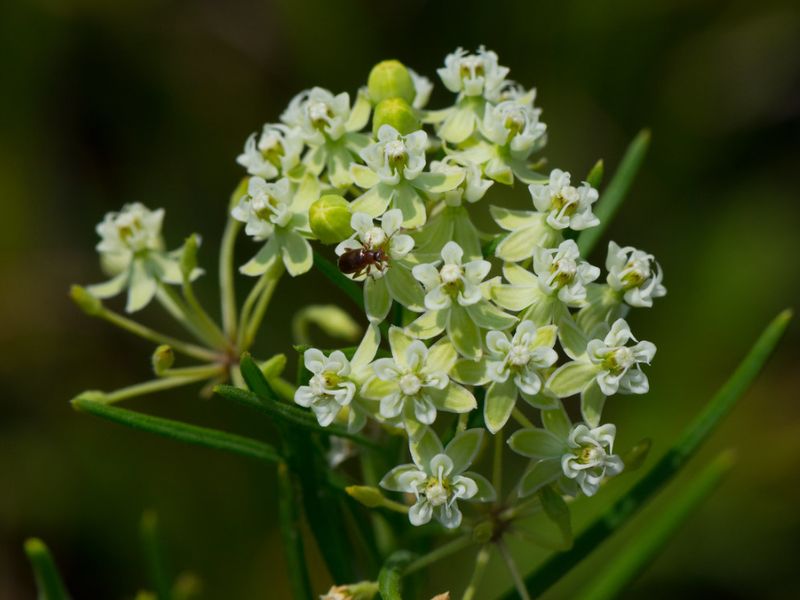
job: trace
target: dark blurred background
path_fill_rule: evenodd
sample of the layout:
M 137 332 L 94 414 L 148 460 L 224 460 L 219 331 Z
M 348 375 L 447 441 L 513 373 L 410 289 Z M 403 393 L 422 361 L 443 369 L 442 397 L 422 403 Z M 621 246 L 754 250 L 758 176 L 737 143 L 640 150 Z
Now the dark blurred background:
M 14 0 L 4 4 L 0 21 L 0 335 L 0 598 L 34 598 L 33 582 L 20 548 L 25 537 L 38 534 L 49 543 L 76 598 L 130 598 L 145 582 L 136 526 L 143 509 L 158 511 L 174 565 L 200 574 L 207 598 L 281 598 L 287 595 L 275 521 L 274 476 L 260 465 L 119 428 L 73 412 L 66 401 L 85 388 L 113 389 L 148 377 L 150 345 L 82 315 L 66 297 L 69 283 L 99 281 L 94 226 L 105 213 L 133 200 L 167 208 L 166 235 L 171 247 L 195 230 L 205 237 L 201 258 L 210 274 L 199 287 L 204 298 L 215 301 L 215 256 L 228 196 L 242 173 L 234 160 L 248 134 L 277 117 L 292 95 L 313 84 L 354 93 L 378 59 L 396 57 L 432 79 L 446 52 L 483 43 L 498 52 L 514 79 L 537 87 L 550 135 L 549 162 L 582 176 L 600 156 L 612 171 L 632 136 L 645 125 L 653 130 L 652 150 L 623 211 L 610 230 L 614 240 L 654 251 L 664 267 L 669 295 L 652 310 L 634 313 L 634 331 L 659 345 L 648 397 L 616 397 L 606 410 L 619 427 L 620 449 L 648 435 L 655 439 L 652 459 L 662 453 L 731 369 L 764 325 L 782 308 L 795 305 L 800 285 L 800 192 L 800 11 L 795 0 L 721 1 L 423 2 L 297 1 Z M 693 465 L 730 446 L 738 450 L 738 467 L 630 591 L 629 598 L 787 598 L 795 596 L 800 530 L 800 417 L 797 325 L 792 325 L 779 351 L 751 391 Z M 215 400 L 199 400 L 194 388 L 130 403 L 137 408 L 261 436 L 270 428 Z M 289 348 L 288 322 L 296 303 L 340 299 L 310 278 L 282 284 L 260 348 L 262 356 Z M 566 598 L 648 517 L 645 512 L 629 530 L 549 594 Z M 634 475 L 610 486 L 591 508 L 602 507 L 635 479 Z M 485 597 L 508 581 L 503 569 L 495 567 Z M 449 101 L 437 81 L 432 106 Z M 165 323 L 155 309 L 142 315 L 152 323 Z M 522 186 L 513 201 L 527 202 Z M 242 258 L 254 248 L 243 241 Z M 318 587 L 330 583 L 319 571 Z

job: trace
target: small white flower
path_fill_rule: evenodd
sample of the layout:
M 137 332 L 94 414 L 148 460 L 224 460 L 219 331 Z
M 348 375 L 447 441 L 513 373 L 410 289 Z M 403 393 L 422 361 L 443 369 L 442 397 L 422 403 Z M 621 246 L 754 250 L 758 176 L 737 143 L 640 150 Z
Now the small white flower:
M 379 177 L 382 182 L 392 185 L 397 184 L 401 179 L 412 180 L 418 176 L 424 168 L 426 163 L 425 152 L 427 145 L 427 134 L 422 130 L 403 136 L 390 125 L 383 125 L 379 128 L 377 136 L 378 140 L 360 152 L 362 158 L 366 163 Z
M 164 209 L 150 210 L 140 203 L 134 203 L 124 206 L 120 212 L 114 212 L 106 214 L 103 221 L 97 225 L 96 230 L 101 239 L 96 248 L 101 255 L 108 255 L 114 262 L 119 261 L 123 264 L 129 262 L 135 254 L 146 251 L 163 249 L 163 241 L 161 235 L 161 231 L 164 215 Z
M 483 432 L 477 428 L 458 433 L 445 449 L 435 433 L 426 427 L 419 441 L 410 440 L 410 446 L 414 463 L 401 465 L 391 470 L 380 482 L 381 486 L 391 491 L 414 494 L 416 501 L 409 511 L 409 520 L 414 527 L 426 524 L 434 517 L 449 530 L 459 527 L 462 517 L 457 501 L 462 500 L 488 502 L 495 499 L 496 493 L 490 483 L 481 475 L 466 470 L 471 464 L 481 445 Z
M 431 161 L 431 172 L 446 174 L 459 170 L 464 172 L 463 182 L 455 188 L 444 193 L 444 199 L 448 206 L 460 206 L 463 200 L 472 204 L 483 198 L 489 188 L 493 185 L 494 181 L 484 178 L 480 167 L 473 162 L 466 160 L 458 160 L 452 156 L 446 156 L 442 161 Z
M 666 289 L 662 284 L 663 274 L 661 268 L 652 255 L 631 247 L 620 247 L 613 241 L 609 243 L 606 267 L 608 271 L 607 282 L 612 289 L 619 292 L 623 292 L 625 302 L 634 307 L 652 307 L 653 299 L 666 295 Z
M 300 158 L 304 145 L 303 139 L 299 129 L 293 129 L 281 124 L 265 124 L 258 140 L 256 134 L 251 134 L 245 144 L 244 152 L 237 157 L 237 163 L 244 167 L 250 175 L 259 176 L 267 180 L 275 178 L 282 174 L 286 174 L 300 162 Z
M 324 142 L 326 136 L 332 140 L 336 140 L 346 133 L 346 124 L 350 116 L 350 101 L 348 93 L 343 92 L 335 96 L 328 90 L 319 87 L 315 87 L 299 94 L 292 99 L 288 107 L 281 116 L 281 120 L 291 127 L 299 128 L 306 142 L 311 145 L 318 145 Z
M 274 183 L 268 182 L 259 177 L 253 177 L 249 180 L 247 195 L 242 198 L 231 213 L 235 219 L 246 224 L 245 229 L 246 234 L 259 241 L 263 241 L 267 239 L 274 233 L 275 227 L 285 227 L 289 225 L 293 215 L 291 208 L 292 198 L 290 184 L 288 178 L 283 178 Z
M 509 71 L 507 67 L 498 65 L 498 57 L 495 52 L 486 50 L 482 45 L 476 54 L 468 54 L 466 50 L 459 48 L 445 58 L 445 66 L 437 71 L 443 83 L 451 92 L 458 93 L 462 92 L 467 96 L 483 96 L 488 99 L 494 99 L 500 90 Z
M 625 346 L 630 340 L 636 341 L 625 319 L 619 319 L 613 323 L 609 332 L 603 340 L 593 340 L 588 343 L 586 352 L 590 361 L 597 366 L 600 370 L 596 377 L 597 383 L 605 396 L 610 396 L 616 393 L 645 394 L 649 389 L 649 383 L 647 377 L 641 369 L 641 364 L 650 364 L 656 352 L 656 346 L 648 341 L 641 341 L 631 346 Z
M 599 225 L 599 219 L 592 213 L 592 206 L 598 199 L 598 191 L 584 182 L 578 189 L 570 185 L 570 174 L 559 169 L 554 169 L 550 175 L 548 184 L 530 184 L 529 190 L 536 208 L 539 212 L 546 213 L 546 223 L 555 230 L 562 230 L 568 228 L 578 231 Z
M 548 295 L 557 295 L 560 301 L 569 306 L 580 306 L 586 301 L 586 285 L 599 277 L 600 273 L 599 269 L 580 259 L 580 253 L 577 245 L 574 240 L 566 240 L 556 248 L 546 248 L 538 247 L 534 249 L 533 260 L 533 269 L 537 276 L 541 290 Z
M 621 473 L 624 467 L 621 458 L 613 453 L 613 447 L 616 431 L 616 427 L 612 424 L 607 424 L 591 429 L 584 424 L 576 424 L 570 432 L 567 441 L 570 451 L 564 454 L 561 459 L 562 470 L 565 476 L 576 481 L 582 492 L 587 496 L 593 496 L 597 491 L 603 479 Z
M 542 110 L 533 108 L 533 98 L 530 102 L 519 100 L 507 100 L 486 109 L 483 121 L 483 132 L 490 141 L 501 146 L 508 145 L 513 153 L 527 156 L 534 148 L 537 142 L 542 139 L 546 131 L 546 125 L 538 120 Z
M 356 384 L 349 379 L 351 369 L 349 361 L 341 351 L 334 351 L 327 358 L 320 350 L 312 348 L 305 351 L 304 356 L 305 368 L 313 374 L 308 384 L 297 388 L 294 399 L 298 405 L 312 409 L 320 425 L 325 426 L 330 425 L 343 408 L 351 404 L 356 391 Z
M 451 241 L 444 246 L 441 252 L 443 264 L 437 269 L 436 264 L 423 264 L 415 266 L 412 271 L 414 277 L 423 284 L 426 290 L 425 301 L 425 307 L 429 310 L 439 310 L 449 308 L 455 299 L 459 305 L 466 307 L 478 303 L 482 298 L 480 285 L 488 274 L 491 267 L 489 262 L 481 259 L 472 261 L 462 264 L 463 251 L 457 243 Z
M 559 357 L 553 348 L 556 338 L 556 326 L 537 327 L 531 320 L 520 322 L 511 340 L 505 332 L 491 331 L 487 333 L 487 373 L 492 382 L 503 383 L 512 377 L 515 385 L 520 391 L 531 396 L 538 394 L 542 386 L 541 370 L 553 366 Z

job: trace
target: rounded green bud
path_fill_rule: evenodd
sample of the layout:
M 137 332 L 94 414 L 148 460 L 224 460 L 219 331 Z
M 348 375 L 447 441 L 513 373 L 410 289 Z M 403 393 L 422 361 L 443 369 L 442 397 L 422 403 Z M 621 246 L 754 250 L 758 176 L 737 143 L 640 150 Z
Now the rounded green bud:
M 86 288 L 77 285 L 73 285 L 70 290 L 70 295 L 75 304 L 88 315 L 93 316 L 97 315 L 102 311 L 103 307 L 101 300 L 92 295 Z
M 162 374 L 173 366 L 175 359 L 174 351 L 172 349 L 169 345 L 160 345 L 154 352 L 152 356 L 152 364 L 154 372 L 158 375 Z
M 416 93 L 413 80 L 407 68 L 400 62 L 396 60 L 385 60 L 375 65 L 370 72 L 368 79 L 368 90 L 371 101 L 376 104 L 388 98 L 399 97 L 410 103 L 414 100 Z
M 287 358 L 285 354 L 281 353 L 275 355 L 263 363 L 261 365 L 261 370 L 267 380 L 269 380 L 281 376 L 287 364 Z
M 310 228 L 316 237 L 325 244 L 331 244 L 339 242 L 352 235 L 353 230 L 350 224 L 351 216 L 350 205 L 341 195 L 327 194 L 321 197 L 310 206 L 309 211 Z
M 472 533 L 472 539 L 477 543 L 481 543 L 481 544 L 489 542 L 492 538 L 494 534 L 494 528 L 492 523 L 488 521 L 484 521 L 474 526 Z
M 385 499 L 381 492 L 378 488 L 371 486 L 365 486 L 353 485 L 345 488 L 346 493 L 366 507 L 373 508 L 383 506 Z
M 414 109 L 402 98 L 396 97 L 383 100 L 375 107 L 373 118 L 373 133 L 376 134 L 380 127 L 385 124 L 391 125 L 395 129 L 402 135 L 406 135 L 420 129 L 421 123 Z

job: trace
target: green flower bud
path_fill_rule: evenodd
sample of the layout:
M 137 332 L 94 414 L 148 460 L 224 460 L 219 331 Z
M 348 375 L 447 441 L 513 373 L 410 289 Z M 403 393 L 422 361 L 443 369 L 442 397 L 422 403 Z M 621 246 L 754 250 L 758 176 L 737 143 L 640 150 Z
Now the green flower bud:
M 386 60 L 375 65 L 368 76 L 368 90 L 370 98 L 375 105 L 388 98 L 399 97 L 410 103 L 414 100 L 416 93 L 412 77 L 405 66 L 397 60 Z
M 73 285 L 70 290 L 70 296 L 77 306 L 87 314 L 87 315 L 94 316 L 100 313 L 103 307 L 101 300 L 92 295 L 90 292 L 83 287 L 77 285 Z
M 287 363 L 287 358 L 285 354 L 281 353 L 273 356 L 262 364 L 261 367 L 262 372 L 267 380 L 269 380 L 280 376 L 283 372 Z
M 182 274 L 185 279 L 191 279 L 192 275 L 197 267 L 197 252 L 200 241 L 198 234 L 193 234 L 187 238 L 182 249 L 180 257 L 180 266 Z
M 310 228 L 316 237 L 325 244 L 331 244 L 339 242 L 353 234 L 353 230 L 350 225 L 351 215 L 349 203 L 341 196 L 333 194 L 326 194 L 321 197 L 310 206 L 309 211 Z
M 152 364 L 154 372 L 158 375 L 162 374 L 173 366 L 175 358 L 174 352 L 169 345 L 160 345 L 154 352 L 152 356 Z
M 383 100 L 376 106 L 373 117 L 373 133 L 377 134 L 378 129 L 385 124 L 391 125 L 402 135 L 406 135 L 420 129 L 421 123 L 414 109 L 410 106 L 408 102 L 401 98 L 397 97 Z
M 365 506 L 371 508 L 379 507 L 384 505 L 385 499 L 381 492 L 378 488 L 370 486 L 363 486 L 353 485 L 345 488 L 346 493 Z

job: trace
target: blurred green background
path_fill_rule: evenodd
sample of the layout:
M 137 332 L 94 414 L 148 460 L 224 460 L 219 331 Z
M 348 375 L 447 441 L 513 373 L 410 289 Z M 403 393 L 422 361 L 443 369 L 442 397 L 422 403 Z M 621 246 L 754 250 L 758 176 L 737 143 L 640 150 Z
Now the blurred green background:
M 612 170 L 630 139 L 645 125 L 654 132 L 651 152 L 623 212 L 610 230 L 614 240 L 655 252 L 665 270 L 669 295 L 652 310 L 634 313 L 634 331 L 660 348 L 650 373 L 653 392 L 644 397 L 621 397 L 608 404 L 608 419 L 618 424 L 620 449 L 650 435 L 655 441 L 651 465 L 729 372 L 763 326 L 782 308 L 795 305 L 800 289 L 800 192 L 800 12 L 794 0 L 724 1 L 424 2 L 296 1 L 17 0 L 4 5 L 0 22 L 0 290 L 0 598 L 34 598 L 33 582 L 20 548 L 26 535 L 39 535 L 49 543 L 76 598 L 130 598 L 145 582 L 136 526 L 144 508 L 159 513 L 174 565 L 200 574 L 207 598 L 284 598 L 287 594 L 275 520 L 273 472 L 255 463 L 162 440 L 73 413 L 66 401 L 85 388 L 112 389 L 148 377 L 151 346 L 82 315 L 67 299 L 68 284 L 98 282 L 94 226 L 105 213 L 133 200 L 167 208 L 166 235 L 171 247 L 195 230 L 205 237 L 200 259 L 212 274 L 228 195 L 242 174 L 234 159 L 248 134 L 277 116 L 293 94 L 313 84 L 354 93 L 379 59 L 395 57 L 432 78 L 447 52 L 484 43 L 498 52 L 514 79 L 537 88 L 550 134 L 549 162 L 582 176 L 600 156 Z M 728 446 L 738 450 L 738 467 L 632 589 L 629 598 L 795 598 L 800 541 L 800 426 L 798 330 L 795 323 L 765 373 L 692 467 Z M 256 435 L 273 435 L 268 426 L 189 389 L 132 403 L 136 408 Z M 287 322 L 297 304 L 341 299 L 311 277 L 282 284 L 262 339 L 262 354 L 286 350 L 291 341 Z M 566 598 L 625 541 L 634 526 L 549 594 Z M 635 474 L 611 484 L 590 509 L 603 507 L 636 479 Z M 432 590 L 456 584 L 466 565 L 457 558 Z M 497 567 L 481 596 L 506 586 L 507 575 Z M 200 291 L 211 301 L 217 293 L 213 277 L 206 277 Z M 431 105 L 440 107 L 449 98 L 438 85 Z M 512 202 L 527 202 L 521 185 Z M 164 323 L 155 309 L 144 318 Z M 317 572 L 318 586 L 328 585 L 325 573 Z M 243 241 L 242 258 L 254 249 Z

